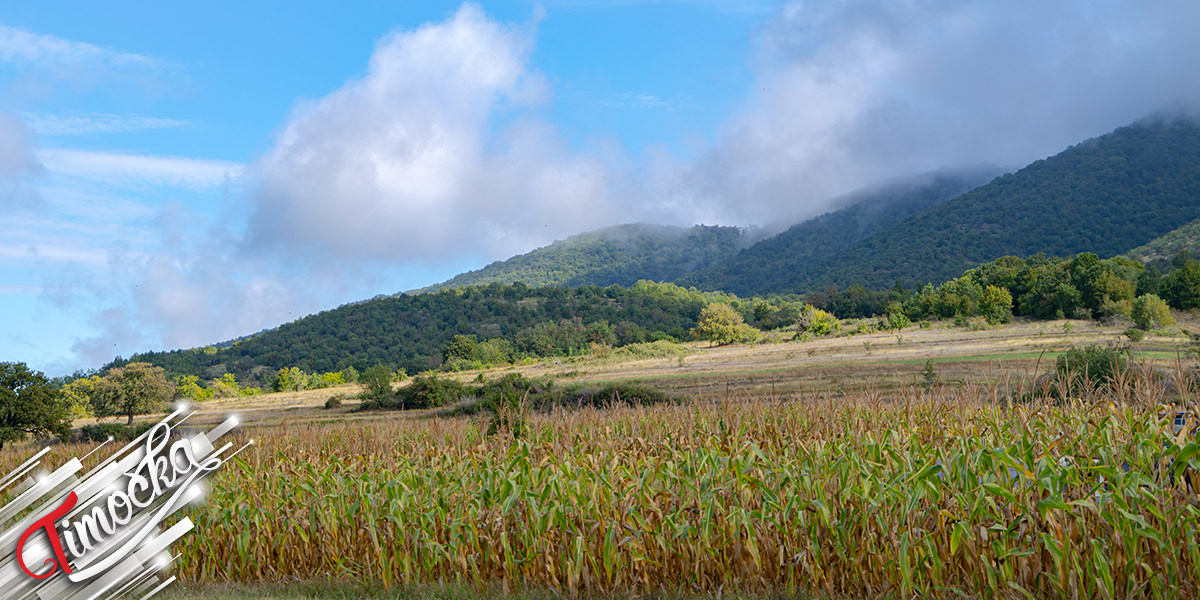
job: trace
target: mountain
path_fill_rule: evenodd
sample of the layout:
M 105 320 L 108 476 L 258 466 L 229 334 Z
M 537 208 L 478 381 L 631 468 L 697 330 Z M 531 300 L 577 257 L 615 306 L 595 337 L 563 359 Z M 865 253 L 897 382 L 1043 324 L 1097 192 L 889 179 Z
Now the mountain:
M 329 372 L 353 366 L 360 371 L 375 364 L 387 364 L 414 373 L 442 364 L 444 347 L 456 335 L 473 336 L 481 342 L 489 339 L 504 363 L 526 355 L 562 355 L 588 353 L 591 342 L 627 344 L 670 338 L 686 339 L 702 308 L 710 302 L 728 300 L 726 295 L 687 290 L 669 283 L 640 282 L 628 288 L 585 286 L 575 288 L 493 284 L 444 289 L 434 293 L 397 295 L 355 303 L 308 316 L 225 346 L 142 353 L 110 364 L 105 369 L 131 362 L 150 362 L 175 375 L 192 375 L 209 380 L 230 371 L 242 382 L 269 385 L 279 368 L 298 367 L 309 372 Z
M 956 186 L 970 187 L 970 182 L 933 178 L 883 195 L 887 202 L 862 200 L 737 252 L 748 236 L 744 230 L 720 227 L 668 228 L 643 225 L 623 226 L 577 236 L 482 270 L 493 275 L 525 273 L 574 286 L 535 287 L 495 283 L 370 300 L 313 315 L 220 348 L 151 353 L 130 357 L 163 366 L 172 373 L 214 377 L 231 370 L 241 381 L 269 379 L 274 369 L 297 366 L 307 371 L 325 371 L 383 363 L 415 371 L 441 364 L 442 350 L 454 335 L 473 335 L 512 356 L 587 353 L 591 341 L 627 343 L 685 336 L 707 302 L 732 300 L 722 294 L 698 292 L 667 283 L 640 282 L 629 287 L 581 285 L 590 282 L 631 284 L 633 279 L 704 278 L 705 288 L 748 289 L 742 293 L 824 290 L 828 285 L 887 288 L 894 282 L 941 282 L 960 276 L 966 269 L 1005 255 L 1029 256 L 1039 253 L 1065 257 L 1085 251 L 1112 257 L 1142 246 L 1200 218 L 1200 122 L 1155 117 L 1080 144 L 946 201 Z M 753 316 L 753 302 L 739 302 L 740 310 Z M 791 311 L 787 297 L 770 300 Z M 725 256 L 729 266 L 713 268 Z
M 1193 256 L 1200 256 L 1200 220 L 1195 220 L 1126 253 L 1124 255 L 1145 264 L 1160 263 L 1172 260 L 1180 250 L 1186 250 Z
M 884 289 L 899 281 L 907 285 L 948 280 L 970 267 L 1007 255 L 1028 256 L 1039 253 L 1064 257 L 1087 251 L 1103 256 L 1119 255 L 1200 218 L 1200 123 L 1192 119 L 1153 117 L 1074 146 L 889 227 L 814 265 L 800 265 L 795 273 L 787 273 L 786 262 L 777 267 L 793 291 L 805 292 L 859 284 L 871 289 Z M 704 287 L 722 290 L 726 282 L 717 280 Z
M 858 192 L 837 202 L 844 207 L 797 224 L 777 235 L 758 242 L 718 265 L 686 275 L 675 281 L 681 285 L 720 290 L 740 295 L 763 294 L 794 291 L 812 267 L 891 226 L 946 202 L 988 181 L 998 174 L 995 169 L 978 168 L 966 170 L 936 172 Z
M 449 287 L 520 282 L 530 286 L 561 285 L 575 286 L 590 285 L 608 286 L 613 284 L 629 287 L 639 280 L 670 281 L 697 270 L 707 268 L 726 260 L 750 242 L 753 234 L 742 228 L 700 225 L 689 228 L 641 224 L 627 224 L 597 230 L 572 236 L 531 252 L 493 263 L 481 269 L 461 274 L 447 281 L 417 291 L 429 292 Z

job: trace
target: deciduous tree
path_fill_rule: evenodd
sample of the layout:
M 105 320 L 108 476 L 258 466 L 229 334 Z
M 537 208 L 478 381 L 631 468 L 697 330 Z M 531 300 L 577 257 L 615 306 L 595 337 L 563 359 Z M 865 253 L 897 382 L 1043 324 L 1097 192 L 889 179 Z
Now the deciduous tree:
M 739 342 L 749 342 L 757 339 L 759 331 L 746 324 L 742 315 L 735 310 L 729 304 L 721 303 L 711 303 L 702 310 L 697 324 L 693 331 L 695 337 L 709 340 L 711 344 L 724 345 Z
M 163 410 L 173 395 L 173 386 L 167 381 L 163 369 L 147 363 L 135 362 L 113 369 L 95 385 L 92 398 L 93 410 L 98 417 L 113 416 L 127 416 L 127 425 L 132 425 L 135 414 L 143 414 Z
M 66 436 L 70 430 L 68 406 L 62 401 L 58 392 L 43 373 L 31 370 L 23 363 L 0 362 L 0 449 L 6 443 L 22 439 L 26 434 Z

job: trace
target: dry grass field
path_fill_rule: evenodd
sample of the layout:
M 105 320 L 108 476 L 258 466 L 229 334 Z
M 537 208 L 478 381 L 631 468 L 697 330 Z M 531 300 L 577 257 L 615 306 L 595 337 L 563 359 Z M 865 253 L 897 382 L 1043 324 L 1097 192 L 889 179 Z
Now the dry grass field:
M 760 344 L 710 347 L 704 342 L 687 343 L 693 352 L 685 357 L 626 360 L 587 357 L 545 360 L 538 363 L 450 374 L 464 381 L 516 372 L 531 377 L 549 377 L 560 383 L 636 381 L 691 397 L 781 397 L 820 391 L 891 390 L 919 381 L 926 361 L 932 359 L 942 382 L 994 382 L 1041 373 L 1052 367 L 1056 355 L 1072 347 L 1091 344 L 1132 346 L 1134 356 L 1165 369 L 1173 368 L 1177 356 L 1187 356 L 1187 349 L 1194 347 L 1187 331 L 1200 332 L 1200 316 L 1177 314 L 1179 326 L 1168 335 L 1152 335 L 1133 345 L 1118 327 L 1106 327 L 1082 320 L 1021 322 L 973 332 L 941 321 L 926 328 L 914 326 L 897 333 L 881 332 L 800 342 L 777 335 Z M 267 426 L 329 420 L 348 421 L 381 419 L 379 413 L 356 413 L 356 401 L 350 400 L 340 409 L 324 410 L 324 402 L 334 394 L 356 395 L 359 386 L 349 386 L 228 399 L 206 403 L 197 423 L 217 423 L 225 413 L 236 412 L 249 424 Z M 413 418 L 408 413 L 383 418 Z

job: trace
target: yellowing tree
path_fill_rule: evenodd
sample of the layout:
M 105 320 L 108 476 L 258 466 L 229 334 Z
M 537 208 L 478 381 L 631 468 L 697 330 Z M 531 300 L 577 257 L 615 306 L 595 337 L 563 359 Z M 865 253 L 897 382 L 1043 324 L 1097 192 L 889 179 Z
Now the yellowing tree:
M 94 416 L 92 409 L 92 398 L 95 387 L 102 378 L 96 374 L 90 377 L 79 378 L 61 387 L 60 392 L 63 401 L 67 408 L 72 419 L 84 418 Z
M 722 303 L 711 303 L 702 310 L 697 325 L 692 331 L 693 336 L 702 339 L 706 339 L 716 345 L 724 345 L 739 342 L 752 342 L 758 339 L 760 332 L 744 322 L 744 317 L 728 304 Z

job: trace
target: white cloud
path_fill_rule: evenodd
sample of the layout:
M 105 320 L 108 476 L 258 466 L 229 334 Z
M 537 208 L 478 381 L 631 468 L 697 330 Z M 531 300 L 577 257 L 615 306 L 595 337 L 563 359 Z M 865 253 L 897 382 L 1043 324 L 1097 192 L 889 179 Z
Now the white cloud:
M 102 133 L 115 133 L 146 130 L 174 128 L 189 126 L 188 122 L 182 120 L 134 114 L 116 114 L 91 112 L 78 114 L 33 114 L 25 116 L 25 121 L 41 136 L 57 136 Z
M 389 35 L 377 44 L 366 75 L 324 98 L 298 106 L 283 128 L 273 148 L 253 167 L 261 185 L 251 223 L 251 244 L 290 251 L 305 249 L 321 255 L 374 260 L 440 260 L 440 254 L 498 256 L 615 218 L 607 193 L 607 169 L 598 160 L 572 154 L 556 130 L 537 117 L 536 107 L 546 100 L 548 91 L 542 75 L 528 67 L 533 31 L 492 22 L 477 5 L 465 4 L 447 21 Z
M 111 47 L 71 40 L 0 24 L 0 89 L 8 106 L 45 107 L 49 101 L 78 96 L 97 90 L 108 89 L 125 98 L 132 91 L 151 97 L 159 97 L 168 93 L 176 93 L 187 84 L 187 78 L 175 62 Z
M 122 68 L 133 67 L 159 67 L 162 61 L 147 56 L 83 42 L 69 40 L 50 35 L 33 33 L 23 29 L 0 24 L 0 61 L 23 66 L 39 66 L 72 65 L 98 63 Z
M 789 4 L 764 29 L 757 79 L 744 105 L 733 115 L 713 150 L 693 164 L 668 164 L 684 187 L 679 193 L 695 205 L 708 208 L 727 222 L 752 223 L 778 218 L 794 220 L 825 210 L 829 198 L 882 180 L 949 166 L 983 164 L 1017 167 L 1160 110 L 1195 104 L 1200 95 L 1200 73 L 1193 64 L 1200 53 L 1200 5 L 1186 0 L 1163 0 L 1134 3 L 1082 0 L 1047 3 L 1036 0 L 996 2 L 956 0 L 846 3 L 839 0 L 813 0 Z
M 42 162 L 49 171 L 59 175 L 127 185 L 162 185 L 199 188 L 217 187 L 242 177 L 244 166 L 237 162 L 169 156 L 162 156 L 62 149 L 42 149 L 38 154 Z

